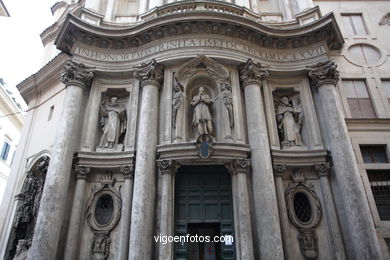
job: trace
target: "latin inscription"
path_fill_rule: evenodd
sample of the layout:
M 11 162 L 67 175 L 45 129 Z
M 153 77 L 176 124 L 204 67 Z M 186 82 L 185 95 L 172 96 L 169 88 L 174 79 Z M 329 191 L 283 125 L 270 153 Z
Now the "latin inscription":
M 252 46 L 238 41 L 230 40 L 206 38 L 197 38 L 195 39 L 181 39 L 171 40 L 157 44 L 142 48 L 132 48 L 120 53 L 109 53 L 102 51 L 97 51 L 78 46 L 76 48 L 74 52 L 75 54 L 92 59 L 109 62 L 127 62 L 147 57 L 157 53 L 176 49 L 191 48 L 208 48 L 206 47 L 217 48 L 223 50 L 232 50 L 237 51 L 254 56 L 260 59 L 272 62 L 290 62 L 303 60 L 322 55 L 322 54 L 327 53 L 323 45 L 304 49 L 290 50 L 275 50 L 265 49 L 254 45 Z

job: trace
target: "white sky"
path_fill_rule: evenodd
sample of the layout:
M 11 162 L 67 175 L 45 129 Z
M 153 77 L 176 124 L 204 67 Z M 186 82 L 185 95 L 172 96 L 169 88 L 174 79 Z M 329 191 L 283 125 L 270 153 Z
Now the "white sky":
M 41 33 L 54 22 L 50 8 L 57 1 L 53 0 L 2 0 L 11 17 L 0 17 L 0 77 L 4 80 L 8 87 L 12 89 L 19 83 L 40 69 L 43 50 L 43 46 L 40 37 Z

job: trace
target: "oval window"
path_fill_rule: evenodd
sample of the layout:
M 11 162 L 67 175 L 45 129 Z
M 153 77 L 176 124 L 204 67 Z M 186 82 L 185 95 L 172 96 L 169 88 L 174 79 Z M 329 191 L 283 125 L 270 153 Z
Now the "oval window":
M 310 202 L 308 198 L 304 193 L 300 192 L 299 192 L 294 195 L 294 211 L 296 216 L 300 222 L 304 223 L 308 223 L 310 220 L 312 215 L 312 211 Z
M 376 64 L 379 60 L 381 57 L 380 51 L 375 47 L 367 44 L 357 44 L 352 46 L 348 49 L 349 53 L 354 61 L 361 64 Z
M 107 225 L 110 221 L 112 219 L 113 213 L 113 204 L 114 204 L 112 196 L 108 195 L 109 194 L 104 194 L 98 199 L 95 208 L 95 218 L 98 224 L 101 225 Z

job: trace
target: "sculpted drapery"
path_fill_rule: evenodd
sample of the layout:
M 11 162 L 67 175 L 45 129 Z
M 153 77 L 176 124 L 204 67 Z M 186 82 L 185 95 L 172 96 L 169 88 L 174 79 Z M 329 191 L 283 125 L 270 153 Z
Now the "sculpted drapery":
M 205 93 L 205 88 L 200 86 L 198 94 L 193 97 L 191 104 L 194 108 L 193 118 L 192 125 L 196 128 L 198 135 L 206 134 L 211 135 L 213 135 L 213 130 L 212 117 L 210 112 L 209 107 L 213 102 L 213 101 L 209 96 L 209 95 Z
M 120 136 L 126 132 L 127 119 L 126 116 L 126 109 L 123 105 L 118 103 L 118 97 L 111 97 L 110 103 L 106 104 L 103 102 L 101 108 L 101 121 L 100 121 L 102 128 L 103 133 L 100 142 L 99 147 L 104 148 L 115 148 L 119 141 Z

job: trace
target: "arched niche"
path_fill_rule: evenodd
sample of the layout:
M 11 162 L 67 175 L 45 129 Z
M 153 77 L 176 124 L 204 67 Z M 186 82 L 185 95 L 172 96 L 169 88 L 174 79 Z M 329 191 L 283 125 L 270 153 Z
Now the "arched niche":
M 173 111 L 173 138 L 174 142 L 192 141 L 196 140 L 198 134 L 192 124 L 194 109 L 191 103 L 194 98 L 198 93 L 200 87 L 204 87 L 206 93 L 213 101 L 209 108 L 213 121 L 213 137 L 218 141 L 232 141 L 232 130 L 234 123 L 230 74 L 225 67 L 214 60 L 205 56 L 200 56 L 189 61 L 181 66 L 175 75 L 174 82 L 172 107 Z

